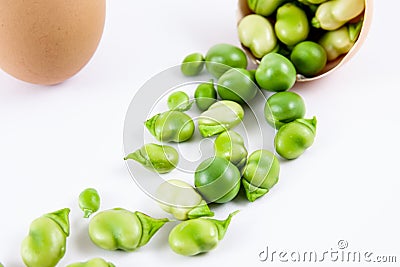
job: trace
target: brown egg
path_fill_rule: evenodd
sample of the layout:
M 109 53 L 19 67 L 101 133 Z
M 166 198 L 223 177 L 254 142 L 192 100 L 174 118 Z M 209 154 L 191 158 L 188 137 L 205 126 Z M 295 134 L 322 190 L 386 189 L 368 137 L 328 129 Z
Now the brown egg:
M 85 66 L 93 55 L 100 41 L 104 27 L 106 2 L 101 0 L 0 0 L 0 67 L 6 72 L 20 80 L 36 84 L 57 84 L 73 76 Z

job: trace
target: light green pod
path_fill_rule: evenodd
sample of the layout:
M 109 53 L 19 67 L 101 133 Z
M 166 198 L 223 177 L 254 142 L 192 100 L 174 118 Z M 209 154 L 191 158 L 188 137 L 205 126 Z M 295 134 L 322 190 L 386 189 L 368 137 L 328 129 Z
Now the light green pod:
M 215 155 L 224 158 L 228 160 L 233 164 L 241 171 L 244 166 L 245 166 L 247 159 L 248 152 L 245 146 L 244 141 L 241 135 L 236 132 L 232 130 L 230 130 L 222 133 L 215 139 L 214 144 Z
M 115 267 L 115 265 L 113 263 L 105 261 L 104 259 L 100 258 L 94 258 L 84 262 L 79 262 L 70 264 L 65 267 Z
M 268 53 L 273 51 L 277 51 L 279 47 L 277 43 L 277 39 L 275 33 L 274 28 L 270 21 L 264 17 L 260 15 L 254 14 L 250 14 L 241 19 L 238 26 L 238 33 L 240 42 L 246 47 L 248 47 L 253 55 L 258 58 L 261 58 Z
M 275 149 L 276 151 L 281 157 L 289 160 L 297 158 L 303 154 L 313 143 L 316 135 L 316 127 L 317 121 L 315 117 L 311 119 L 298 119 L 292 122 L 286 124 L 281 127 L 276 134 L 274 139 Z
M 300 42 L 305 40 L 308 36 L 310 30 L 307 16 L 304 10 L 292 3 L 287 3 L 282 6 L 278 8 L 277 13 L 275 27 L 276 36 L 277 36 L 279 40 L 288 46 L 293 46 Z
M 170 233 L 168 241 L 171 248 L 175 253 L 186 256 L 193 256 L 201 253 L 205 253 L 215 249 L 218 244 L 224 237 L 230 223 L 231 219 L 238 211 L 237 211 L 230 214 L 226 220 L 219 220 L 207 218 L 199 218 L 182 222 L 173 228 Z
M 283 3 L 288 0 L 248 0 L 248 7 L 255 13 L 266 17 L 269 16 L 275 12 L 277 8 L 283 4 Z
M 69 235 L 70 226 L 69 221 L 69 215 L 70 209 L 66 208 L 50 213 L 46 214 L 34 220 L 31 224 L 29 230 L 29 234 L 23 241 L 21 245 L 21 256 L 23 261 L 27 267 L 55 267 L 57 264 L 65 254 L 66 248 L 66 240 Z
M 174 179 L 163 182 L 157 189 L 155 195 L 159 205 L 162 209 L 168 213 L 172 214 L 176 219 L 180 220 L 184 220 L 197 218 L 205 216 L 210 217 L 214 215 L 214 214 L 209 208 L 207 204 L 203 199 L 201 195 L 189 184 L 183 181 Z
M 156 219 L 138 211 L 132 212 L 122 208 L 113 208 L 115 209 L 106 210 L 98 213 L 93 217 L 89 223 L 89 236 L 92 242 L 97 246 L 106 250 L 114 251 L 115 250 L 132 251 L 147 244 L 153 236 L 165 223 L 169 221 L 168 218 Z
M 278 182 L 279 178 L 280 168 L 280 164 L 278 159 L 273 153 L 269 151 L 264 149 L 260 149 L 253 152 L 249 157 L 243 173 L 242 180 L 243 187 L 245 191 L 247 199 L 252 202 L 258 198 L 268 193 L 271 188 Z
M 144 145 L 139 149 L 127 155 L 124 159 L 125 160 L 131 159 L 136 161 L 141 164 L 148 169 L 160 173 L 167 173 L 175 169 L 178 164 L 179 160 L 179 155 L 177 151 L 174 147 L 166 145 L 162 145 L 151 143 Z
M 223 100 L 217 102 L 210 106 L 208 110 L 204 111 L 198 118 L 198 125 L 200 133 L 204 137 L 209 137 L 214 135 L 219 134 L 225 131 L 233 128 L 239 124 L 243 120 L 244 114 L 244 110 L 241 105 L 233 101 L 227 100 Z
M 149 131 L 158 141 L 163 142 L 183 142 L 188 140 L 192 137 L 195 128 L 194 123 L 191 117 L 185 113 L 180 111 L 176 111 L 168 111 L 161 113 L 157 114 L 145 122 L 145 126 Z
M 348 22 L 362 13 L 365 7 L 365 0 L 331 0 L 326 2 L 319 5 L 316 11 L 315 16 L 312 20 L 312 25 L 317 28 L 322 28 L 322 29 L 331 31 L 339 28 Z

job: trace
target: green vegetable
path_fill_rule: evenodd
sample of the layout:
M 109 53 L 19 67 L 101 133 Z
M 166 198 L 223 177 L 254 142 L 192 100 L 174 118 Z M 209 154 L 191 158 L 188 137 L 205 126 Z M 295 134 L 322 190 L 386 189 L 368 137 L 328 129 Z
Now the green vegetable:
M 181 65 L 181 72 L 186 76 L 195 76 L 197 75 L 203 70 L 205 62 L 203 61 L 205 60 L 204 56 L 200 53 L 192 53 L 185 57 Z
M 315 138 L 316 132 L 316 127 L 317 121 L 315 117 L 311 119 L 298 119 L 292 122 L 288 123 L 284 125 L 280 128 L 275 136 L 274 142 L 276 151 L 281 157 L 289 160 L 297 158 L 303 154 L 313 143 Z
M 342 27 L 336 30 L 331 31 L 327 31 L 321 38 L 318 42 L 325 50 L 327 54 L 327 59 L 331 61 L 336 59 L 341 55 L 345 54 L 350 51 L 357 39 L 361 29 L 362 21 L 355 24 L 350 24 Z
M 250 14 L 241 19 L 238 26 L 238 31 L 239 39 L 243 46 L 248 47 L 253 55 L 258 58 L 261 58 L 268 53 L 275 51 L 279 48 L 273 25 L 269 20 L 264 17 L 260 15 L 254 14 Z
M 193 102 L 189 100 L 189 96 L 184 92 L 182 91 L 178 91 L 173 93 L 168 97 L 167 103 L 170 110 L 182 111 L 186 111 L 190 109 L 193 103 Z
M 231 68 L 247 68 L 248 61 L 246 55 L 243 50 L 238 47 L 234 46 L 230 44 L 226 44 L 222 43 L 223 44 L 217 44 L 211 47 L 208 51 L 205 58 L 206 62 L 206 68 L 210 74 L 218 78 L 226 71 Z
M 287 123 L 303 117 L 305 115 L 306 109 L 304 101 L 302 97 L 294 92 L 287 91 L 283 92 L 278 92 L 272 95 L 268 98 L 264 108 L 264 115 L 268 124 L 277 129 L 278 129 Z
M 258 87 L 255 83 L 254 74 L 248 70 L 239 68 L 233 68 L 225 72 L 219 79 L 217 87 L 218 94 L 221 99 L 234 101 L 240 104 L 248 104 L 256 95 L 258 91 Z
M 214 83 L 212 78 L 209 82 L 205 82 L 198 85 L 196 89 L 194 94 L 195 100 L 195 102 L 197 106 L 201 111 L 205 111 L 206 110 L 213 104 L 217 101 L 217 93 L 214 87 Z
M 96 189 L 92 188 L 87 188 L 80 193 L 79 198 L 79 205 L 80 209 L 84 212 L 84 218 L 89 218 L 90 215 L 98 210 L 100 206 L 100 197 Z
M 205 253 L 215 249 L 218 244 L 224 237 L 232 218 L 238 211 L 232 213 L 224 220 L 219 220 L 207 218 L 199 218 L 182 222 L 174 227 L 171 231 L 168 239 L 170 247 L 175 253 L 186 256 L 193 256 L 201 253 Z
M 244 116 L 244 111 L 241 105 L 235 102 L 227 100 L 223 100 L 217 102 L 210 106 L 208 110 L 204 111 L 198 118 L 198 125 L 200 133 L 204 137 L 209 137 L 221 133 L 225 131 L 233 128 L 239 124 L 242 120 Z
M 312 25 L 317 28 L 322 28 L 322 29 L 331 31 L 339 28 L 348 22 L 362 13 L 365 7 L 365 0 L 330 0 L 319 5 L 316 11 L 315 17 L 312 20 Z
M 183 220 L 192 219 L 205 216 L 213 216 L 214 214 L 209 208 L 207 204 L 203 199 L 201 195 L 189 184 L 183 181 L 174 179 L 163 182 L 158 188 L 155 195 L 158 202 L 161 208 L 168 213 L 172 214 L 175 218 L 179 220 Z
M 327 55 L 325 50 L 322 46 L 315 42 L 311 41 L 304 41 L 299 43 L 294 47 L 292 52 L 290 56 L 291 62 L 295 65 L 297 72 L 307 77 L 311 77 L 318 74 L 325 66 L 327 62 Z
M 240 170 L 245 166 L 247 159 L 248 152 L 245 146 L 243 138 L 237 132 L 230 130 L 231 131 L 226 131 L 222 133 L 215 139 L 214 144 L 215 156 L 224 158 L 228 160 L 233 164 Z
M 168 218 L 156 219 L 138 211 L 132 212 L 122 208 L 116 208 L 108 210 L 102 211 L 90 219 L 89 226 L 89 236 L 92 242 L 97 246 L 104 249 L 113 251 L 115 250 L 132 251 L 147 244 L 154 235 L 165 223 L 169 221 Z
M 300 2 L 306 4 L 313 5 L 317 5 L 327 1 L 329 0 L 297 0 Z
M 275 12 L 277 8 L 283 4 L 286 0 L 248 0 L 248 7 L 255 13 L 266 17 L 271 15 Z
M 261 61 L 256 71 L 255 76 L 256 81 L 259 86 L 263 89 L 274 92 L 285 91 L 290 89 L 295 84 L 296 78 L 296 70 L 292 62 L 285 57 L 277 53 L 272 52 L 264 56 Z
M 264 149 L 259 149 L 261 150 L 254 151 L 249 157 L 245 168 L 243 174 L 242 182 L 246 195 L 247 199 L 252 202 L 269 192 L 270 189 L 277 183 L 279 178 L 280 166 L 279 161 L 275 155 L 271 152 Z
M 183 112 L 177 111 L 165 111 L 167 112 L 160 113 L 154 116 L 145 122 L 145 125 L 149 131 L 158 141 L 163 142 L 183 142 L 189 140 L 192 136 L 194 132 L 195 127 L 192 118 Z
M 70 228 L 69 219 L 70 208 L 65 208 L 60 210 L 45 214 L 35 220 L 31 223 L 28 236 L 23 241 L 21 245 L 21 256 L 23 261 L 27 267 L 55 267 L 64 255 L 66 250 L 66 240 L 69 235 Z
M 231 201 L 238 193 L 240 186 L 240 172 L 237 167 L 225 158 L 217 157 L 213 157 L 207 159 L 200 163 L 195 172 L 194 179 L 195 187 L 203 196 L 208 202 L 223 203 Z
M 124 160 L 132 159 L 138 162 L 148 169 L 160 173 L 167 173 L 175 169 L 178 164 L 179 160 L 179 155 L 176 149 L 171 146 L 165 145 L 160 145 L 152 143 L 144 145 L 139 149 L 127 155 Z
M 293 46 L 307 38 L 310 30 L 307 16 L 304 10 L 297 6 L 293 3 L 287 3 L 282 6 L 278 8 L 277 13 L 275 27 L 275 32 L 279 40 L 283 43 L 289 46 Z
M 65 267 L 115 267 L 115 265 L 113 263 L 105 261 L 104 259 L 100 258 L 94 258 L 84 262 L 79 262 L 70 264 Z

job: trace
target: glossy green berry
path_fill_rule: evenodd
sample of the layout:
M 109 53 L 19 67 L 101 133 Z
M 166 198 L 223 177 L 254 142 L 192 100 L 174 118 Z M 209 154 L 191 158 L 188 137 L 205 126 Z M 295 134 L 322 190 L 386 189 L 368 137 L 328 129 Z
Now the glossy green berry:
M 194 53 L 187 55 L 184 59 L 181 65 L 181 72 L 186 76 L 195 76 L 197 75 L 203 70 L 205 62 L 203 61 L 205 60 L 204 56 L 200 53 Z
M 84 262 L 78 262 L 67 265 L 66 267 L 115 267 L 115 265 L 113 263 L 105 261 L 104 259 L 100 258 L 94 258 Z
M 79 205 L 80 209 L 84 212 L 84 218 L 89 218 L 90 215 L 98 210 L 100 206 L 100 197 L 96 189 L 92 188 L 87 188 L 80 193 L 79 198 Z
M 213 104 L 217 101 L 217 91 L 215 90 L 213 78 L 207 82 L 202 83 L 198 85 L 196 89 L 194 94 L 195 100 L 195 102 L 197 106 L 201 111 L 205 111 L 206 110 Z

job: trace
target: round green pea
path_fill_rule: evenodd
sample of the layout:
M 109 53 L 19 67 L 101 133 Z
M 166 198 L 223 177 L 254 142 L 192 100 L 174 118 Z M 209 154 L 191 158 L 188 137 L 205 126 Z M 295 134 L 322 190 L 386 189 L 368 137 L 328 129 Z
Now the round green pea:
M 186 76 L 195 76 L 197 75 L 203 70 L 204 66 L 204 60 L 205 60 L 204 56 L 200 53 L 194 53 L 187 55 L 183 60 L 183 61 L 181 65 L 181 72 Z
M 246 69 L 248 64 L 247 57 L 243 50 L 233 45 L 229 44 L 221 43 L 222 44 L 217 44 L 209 48 L 205 57 L 205 63 L 207 71 L 212 75 L 218 78 L 224 73 L 231 68 L 242 68 Z
M 185 92 L 181 91 L 176 91 L 178 92 L 174 92 L 168 96 L 167 104 L 170 110 L 185 111 L 189 110 L 191 107 L 193 102 L 190 101 L 189 97 Z
M 79 205 L 80 209 L 84 212 L 84 218 L 89 218 L 90 215 L 98 210 L 100 206 L 100 197 L 96 189 L 92 188 L 87 188 L 80 193 L 79 198 Z
M 198 85 L 196 89 L 194 94 L 195 100 L 195 102 L 197 106 L 201 111 L 205 111 L 206 110 L 213 104 L 217 101 L 217 91 L 215 90 L 213 78 L 208 82 L 202 83 Z
M 313 143 L 315 138 L 316 132 L 316 127 L 317 121 L 315 117 L 311 119 L 297 119 L 291 122 L 284 125 L 280 128 L 275 136 L 274 141 L 276 151 L 281 157 L 289 160 L 297 158 L 303 154 Z
M 78 262 L 67 265 L 66 267 L 115 267 L 115 265 L 113 263 L 105 261 L 104 259 L 100 258 L 94 258 L 84 262 Z
M 298 93 L 287 91 L 282 92 L 278 92 L 274 94 L 268 98 L 264 108 L 264 114 L 265 118 L 269 125 L 277 129 L 287 123 L 303 117 L 305 115 L 306 109 L 304 101 L 302 97 Z
M 297 72 L 307 77 L 311 77 L 318 74 L 325 66 L 327 62 L 327 54 L 324 48 L 319 44 L 315 42 L 311 41 L 304 41 L 297 44 L 293 49 L 291 53 L 290 58 L 296 68 Z

